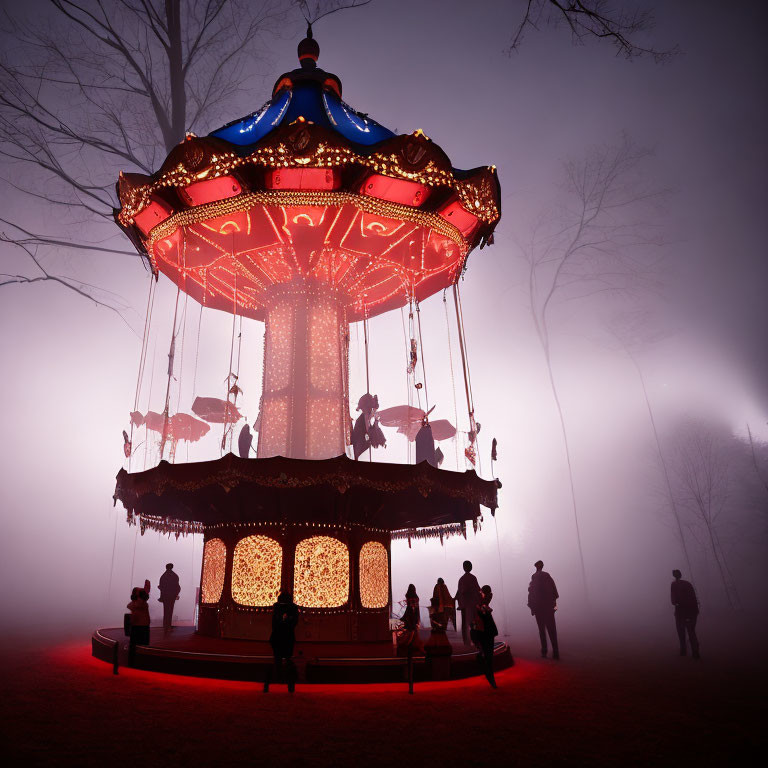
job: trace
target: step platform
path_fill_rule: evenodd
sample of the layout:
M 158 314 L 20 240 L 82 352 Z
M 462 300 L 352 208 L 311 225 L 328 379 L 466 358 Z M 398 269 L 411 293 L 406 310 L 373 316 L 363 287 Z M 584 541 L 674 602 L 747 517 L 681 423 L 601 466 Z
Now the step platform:
M 271 646 L 264 642 L 208 637 L 196 633 L 193 627 L 176 627 L 167 633 L 160 627 L 151 627 L 150 644 L 136 648 L 134 667 L 148 671 L 222 679 L 263 682 L 273 662 Z M 398 655 L 395 643 L 345 643 L 296 642 L 293 658 L 298 672 L 298 683 L 394 683 L 408 681 L 408 660 Z M 445 634 L 453 649 L 450 657 L 419 654 L 413 657 L 414 682 L 460 679 L 483 675 L 475 647 L 464 645 L 459 633 L 449 632 Z M 92 656 L 112 665 L 115 673 L 128 664 L 128 639 L 121 628 L 96 629 L 92 636 Z M 495 672 L 513 666 L 514 660 L 508 645 L 503 642 L 496 642 L 493 663 Z M 430 637 L 430 630 L 421 630 L 421 640 L 426 644 Z

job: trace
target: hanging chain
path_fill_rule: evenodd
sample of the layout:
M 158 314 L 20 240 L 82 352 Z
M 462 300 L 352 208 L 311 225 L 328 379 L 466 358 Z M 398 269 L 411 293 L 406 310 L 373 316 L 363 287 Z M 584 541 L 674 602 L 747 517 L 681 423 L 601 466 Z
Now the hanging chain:
M 454 423 L 456 429 L 458 433 L 458 414 L 453 359 L 450 326 L 447 302 L 447 288 L 443 292 L 443 301 L 447 336 L 452 397 L 453 397 Z M 453 438 L 455 451 L 456 465 L 456 470 L 460 472 L 459 447 L 458 434 Z

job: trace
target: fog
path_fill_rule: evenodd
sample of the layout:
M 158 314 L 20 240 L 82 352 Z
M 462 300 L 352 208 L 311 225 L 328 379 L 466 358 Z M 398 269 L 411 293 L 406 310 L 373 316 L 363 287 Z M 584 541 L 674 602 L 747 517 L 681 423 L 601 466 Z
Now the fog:
M 653 40 L 660 47 L 679 45 L 683 53 L 664 66 L 645 58 L 628 62 L 598 41 L 575 47 L 564 28 L 529 32 L 518 54 L 504 55 L 524 3 L 377 0 L 364 8 L 332 15 L 316 25 L 321 67 L 341 77 L 346 101 L 398 133 L 421 129 L 445 150 L 457 168 L 496 164 L 502 187 L 502 216 L 493 246 L 471 254 L 461 287 L 480 446 L 480 475 L 500 478 L 499 510 L 464 538 L 392 543 L 392 597 L 398 601 L 412 581 L 425 604 L 439 575 L 455 590 L 463 560 L 471 559 L 481 584 L 492 584 L 501 633 L 536 643 L 535 625 L 524 603 L 534 561 L 542 558 L 560 590 L 561 647 L 567 648 L 568 632 L 586 634 L 603 622 L 639 636 L 675 641 L 669 594 L 672 568 L 686 570 L 637 368 L 609 333 L 611 318 L 629 310 L 644 310 L 659 339 L 635 350 L 663 445 L 672 458 L 682 424 L 706 422 L 743 440 L 749 424 L 763 477 L 768 476 L 764 443 L 768 438 L 768 278 L 766 204 L 765 8 L 755 3 L 657 3 Z M 166 562 L 174 562 L 182 587 L 177 618 L 190 621 L 200 573 L 202 537 L 170 538 L 127 526 L 123 508 L 112 504 L 115 474 L 126 464 L 121 437 L 133 408 L 149 277 L 138 257 L 64 251 L 45 256 L 52 268 L 120 295 L 127 307 L 122 317 L 52 283 L 0 286 L 0 444 L 4 631 L 72 628 L 86 635 L 95 626 L 118 626 L 131 586 L 148 578 L 155 584 Z M 581 158 L 590 147 L 618 142 L 624 132 L 652 151 L 644 172 L 665 195 L 652 223 L 665 242 L 653 250 L 663 260 L 652 292 L 604 293 L 553 303 L 550 318 L 552 366 L 568 432 L 587 583 L 582 584 L 563 438 L 543 355 L 531 318 L 523 247 L 538 215 L 562 198 L 562 160 Z M 685 527 L 700 602 L 702 648 L 716 629 L 752 621 L 766 601 L 767 502 L 756 475 L 735 479 L 716 531 L 740 601 L 733 609 L 708 546 L 688 519 Z M 171 398 L 188 412 L 194 394 L 222 396 L 229 363 L 232 319 L 190 302 L 185 307 L 183 362 Z M 450 297 L 448 333 L 442 295 L 422 303 L 427 379 L 435 416 L 468 425 Z M 382 408 L 408 402 L 401 313 L 371 319 L 370 379 Z M 162 411 L 175 290 L 160 276 L 140 409 Z M 11 185 L 24 167 L 3 160 L 2 216 L 43 231 L 77 233 L 83 225 L 79 215 L 48 209 Z M 265 61 L 236 110 L 206 128 L 211 130 L 262 105 L 276 76 L 295 67 L 295 44 L 304 32 L 296 24 L 282 40 L 270 40 Z M 242 410 L 252 423 L 258 413 L 264 325 L 244 320 L 241 356 Z M 366 388 L 361 329 L 351 327 L 351 409 Z M 177 461 L 217 458 L 221 432 L 216 424 L 202 442 L 178 448 Z M 406 439 L 388 430 L 388 447 L 374 452 L 373 461 L 407 461 Z M 18 250 L 2 243 L 3 273 L 29 268 Z M 132 469 L 154 465 L 157 451 L 140 445 Z M 445 469 L 454 470 L 462 449 L 447 441 Z M 756 500 L 737 504 L 745 484 L 757 483 Z M 128 241 L 108 226 L 111 247 L 131 250 Z M 490 467 L 490 443 L 498 438 L 498 461 Z

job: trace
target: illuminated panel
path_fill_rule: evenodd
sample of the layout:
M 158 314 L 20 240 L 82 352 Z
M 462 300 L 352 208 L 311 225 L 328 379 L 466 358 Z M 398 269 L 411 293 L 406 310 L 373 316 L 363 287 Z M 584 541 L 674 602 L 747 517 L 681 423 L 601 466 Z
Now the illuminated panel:
M 241 539 L 237 544 L 233 552 L 232 593 L 233 600 L 242 605 L 261 607 L 270 606 L 275 603 L 280 592 L 282 564 L 282 548 L 278 542 L 271 538 L 259 535 L 254 535 Z
M 325 536 L 317 536 L 300 541 L 296 548 L 294 570 L 294 601 L 301 606 L 311 608 L 331 608 L 343 606 L 347 603 L 349 592 L 349 556 L 347 546 L 338 539 Z
M 340 348 L 341 344 L 342 330 L 341 324 L 343 320 L 338 303 L 333 301 L 328 297 L 318 297 L 309 310 L 309 364 L 310 380 L 312 387 L 327 393 L 340 393 L 342 385 L 342 357 Z
M 273 397 L 262 401 L 258 448 L 258 457 L 287 456 L 289 452 L 288 443 L 288 432 L 290 424 L 290 417 L 288 396 Z
M 284 299 L 271 307 L 266 321 L 265 334 L 265 390 L 269 392 L 281 390 L 290 385 L 292 374 L 292 352 L 294 340 L 294 307 L 289 301 Z
M 219 603 L 223 589 L 226 561 L 226 546 L 221 539 L 216 538 L 205 542 L 203 557 L 201 603 Z
M 479 222 L 477 217 L 465 209 L 458 201 L 454 200 L 438 210 L 438 214 L 458 228 L 464 237 L 468 238 L 476 228 Z
M 179 189 L 181 197 L 189 204 L 194 206 L 208 203 L 238 195 L 242 190 L 240 183 L 233 176 L 221 176 L 215 178 L 197 182 Z
M 360 597 L 362 608 L 382 608 L 387 606 L 389 602 L 389 582 L 388 559 L 386 548 L 382 543 L 372 541 L 364 544 L 360 551 L 359 562 Z
M 325 459 L 344 454 L 344 445 L 340 442 L 341 436 L 345 436 L 343 410 L 347 402 L 339 391 L 339 397 L 334 399 L 314 397 L 307 403 L 306 454 L 306 459 Z
M 309 190 L 331 190 L 338 189 L 341 185 L 341 175 L 339 169 L 321 168 L 286 168 L 277 170 L 269 171 L 265 174 L 265 188 L 270 189 Z
M 153 227 L 170 217 L 172 210 L 165 202 L 156 198 L 152 198 L 152 200 L 147 207 L 142 210 L 135 218 L 135 223 L 145 236 L 146 236 Z
M 360 189 L 361 193 L 384 200 L 405 205 L 418 206 L 424 203 L 431 191 L 429 187 L 418 183 L 377 174 L 373 174 L 367 178 Z

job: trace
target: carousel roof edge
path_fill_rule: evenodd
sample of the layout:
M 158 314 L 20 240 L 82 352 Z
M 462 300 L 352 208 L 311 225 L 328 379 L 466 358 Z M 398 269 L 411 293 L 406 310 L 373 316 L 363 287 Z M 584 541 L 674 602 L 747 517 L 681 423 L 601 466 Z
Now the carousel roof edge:
M 356 461 L 344 455 L 322 460 L 307 460 L 281 457 L 245 459 L 229 453 L 218 459 L 202 462 L 172 464 L 163 460 L 155 467 L 132 474 L 122 467 L 116 476 L 115 503 L 119 498 L 127 509 L 134 509 L 142 497 L 152 495 L 158 497 L 168 493 L 187 493 L 218 486 L 228 491 L 242 484 L 278 490 L 294 490 L 315 486 L 330 486 L 341 494 L 356 486 L 380 493 L 416 490 L 424 497 L 434 494 L 458 498 L 496 510 L 499 480 L 483 480 L 472 470 L 457 472 L 439 469 L 424 462 L 415 465 Z

